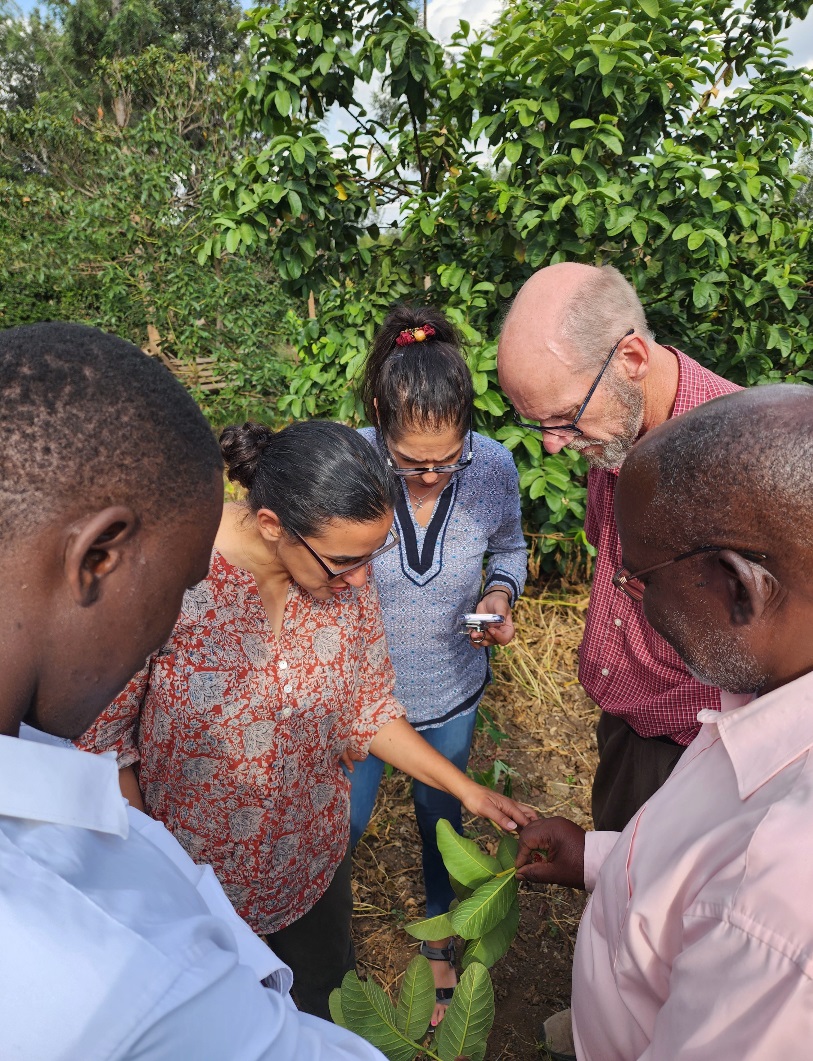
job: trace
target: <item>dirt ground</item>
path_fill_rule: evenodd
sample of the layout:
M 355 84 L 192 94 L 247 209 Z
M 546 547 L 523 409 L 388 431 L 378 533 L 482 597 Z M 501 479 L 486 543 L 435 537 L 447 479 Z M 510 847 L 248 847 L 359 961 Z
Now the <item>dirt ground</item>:
M 547 814 L 564 814 L 586 827 L 590 827 L 589 792 L 596 761 L 594 730 L 598 711 L 578 685 L 576 652 L 583 628 L 588 593 L 581 587 L 522 599 L 515 610 L 517 633 L 513 643 L 493 657 L 494 680 L 482 704 L 505 735 L 498 747 L 486 730 L 477 733 L 470 768 L 485 772 L 497 758 L 512 768 L 513 796 Z M 403 931 L 402 923 L 424 917 L 419 844 L 407 779 L 396 773 L 384 782 L 369 830 L 357 849 L 354 868 L 354 929 L 360 974 L 372 977 L 396 993 L 404 970 L 419 944 Z M 571 964 L 576 932 L 585 897 L 568 889 L 525 885 L 520 893 L 521 925 L 510 952 L 491 970 L 496 1000 L 496 1017 L 486 1054 L 489 1061 L 538 1061 L 537 1032 L 544 1018 L 569 1005 Z M 484 837 L 493 832 L 485 822 L 467 822 L 468 835 Z

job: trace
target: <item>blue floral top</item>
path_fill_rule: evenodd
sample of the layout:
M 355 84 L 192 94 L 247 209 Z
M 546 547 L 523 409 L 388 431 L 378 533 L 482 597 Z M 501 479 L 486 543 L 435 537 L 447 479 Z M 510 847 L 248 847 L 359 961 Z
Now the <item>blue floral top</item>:
M 524 589 L 527 567 L 527 550 L 521 527 L 518 475 L 510 452 L 498 442 L 474 432 L 472 464 L 466 469 L 454 474 L 436 502 L 430 522 L 425 528 L 416 523 L 405 483 L 394 515 L 401 545 L 377 558 L 373 565 L 382 608 L 387 639 L 396 674 L 395 697 L 406 707 L 408 720 L 419 730 L 438 726 L 452 718 L 475 711 L 489 678 L 488 651 L 472 647 L 462 624 L 463 614 L 474 610 L 484 588 L 496 583 L 511 590 L 512 604 Z M 360 430 L 373 445 L 382 445 L 374 427 Z M 489 556 L 483 582 L 483 558 Z

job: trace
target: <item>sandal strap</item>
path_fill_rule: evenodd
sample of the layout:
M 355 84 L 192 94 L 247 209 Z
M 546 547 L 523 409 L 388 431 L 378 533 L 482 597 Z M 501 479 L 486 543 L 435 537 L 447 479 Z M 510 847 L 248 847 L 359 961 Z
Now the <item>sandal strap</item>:
M 419 950 L 420 954 L 430 960 L 439 961 L 445 961 L 449 962 L 450 966 L 454 967 L 456 959 L 456 950 L 454 940 L 451 940 L 446 948 L 439 948 L 430 946 L 425 940 L 421 942 Z

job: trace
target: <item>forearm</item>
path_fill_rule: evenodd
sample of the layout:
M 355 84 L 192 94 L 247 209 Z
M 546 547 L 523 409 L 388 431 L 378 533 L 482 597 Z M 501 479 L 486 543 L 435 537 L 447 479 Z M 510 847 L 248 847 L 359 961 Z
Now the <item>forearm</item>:
M 133 766 L 129 766 L 119 770 L 119 775 L 120 787 L 122 794 L 128 801 L 132 807 L 146 813 L 144 802 L 135 770 Z
M 424 740 L 402 716 L 386 724 L 379 729 L 370 745 L 370 751 L 379 758 L 419 781 L 450 794 L 463 801 L 466 793 L 475 783 Z

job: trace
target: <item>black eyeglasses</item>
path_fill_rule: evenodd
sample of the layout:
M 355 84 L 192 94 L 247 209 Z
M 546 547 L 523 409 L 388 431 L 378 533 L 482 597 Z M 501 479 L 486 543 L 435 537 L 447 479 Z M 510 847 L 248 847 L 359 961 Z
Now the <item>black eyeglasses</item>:
M 703 553 L 721 551 L 733 547 L 727 546 L 702 546 L 678 555 L 671 559 L 636 572 L 630 573 L 626 567 L 622 567 L 612 576 L 612 584 L 623 592 L 632 600 L 639 603 L 644 599 L 645 585 L 640 581 L 641 577 L 678 562 Z M 739 554 L 749 561 L 759 562 L 767 559 L 767 555 L 747 550 L 735 549 Z
M 401 478 L 407 478 L 424 475 L 428 473 L 445 474 L 465 470 L 473 462 L 473 444 L 472 429 L 470 428 L 468 435 L 468 451 L 465 456 L 461 455 L 461 459 L 453 464 L 447 465 L 405 469 L 397 466 L 385 444 L 387 463 L 393 474 Z
M 515 411 L 513 417 L 515 422 L 525 428 L 540 433 L 554 432 L 558 434 L 568 434 L 570 438 L 580 436 L 584 433 L 577 425 L 611 361 L 618 348 L 624 340 L 634 333 L 635 329 L 631 327 L 612 348 L 606 358 L 598 374 L 592 384 L 574 419 L 566 424 L 544 426 L 540 424 L 533 424 L 525 422 Z
M 384 544 L 375 550 L 363 559 L 336 571 L 332 570 L 302 536 L 295 531 L 294 534 L 319 564 L 330 580 L 340 577 L 365 566 L 377 557 L 396 547 L 401 540 L 395 529 L 391 528 Z

